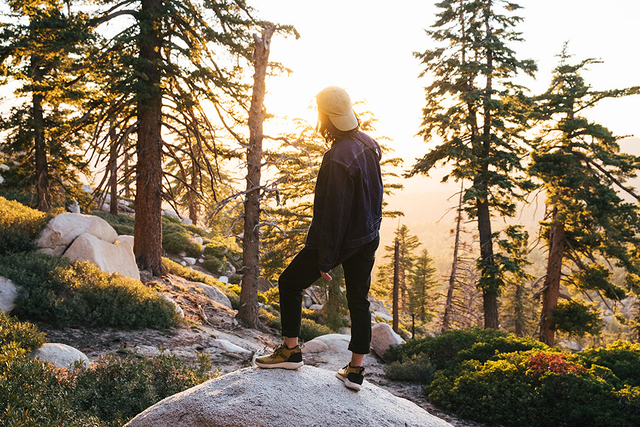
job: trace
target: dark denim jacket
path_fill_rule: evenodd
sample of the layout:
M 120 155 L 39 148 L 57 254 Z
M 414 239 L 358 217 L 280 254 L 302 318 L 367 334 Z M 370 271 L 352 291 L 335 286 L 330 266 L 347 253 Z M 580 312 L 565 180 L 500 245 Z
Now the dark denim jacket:
M 382 217 L 382 207 L 383 187 L 380 166 L 381 151 L 377 142 L 362 132 L 358 132 L 357 137 L 344 139 L 337 142 L 325 153 L 319 172 L 315 189 L 314 208 L 313 218 L 306 241 L 307 247 L 318 248 L 319 258 L 318 266 L 321 271 L 327 272 L 334 268 L 341 249 L 355 248 L 370 242 L 379 236 L 379 230 Z

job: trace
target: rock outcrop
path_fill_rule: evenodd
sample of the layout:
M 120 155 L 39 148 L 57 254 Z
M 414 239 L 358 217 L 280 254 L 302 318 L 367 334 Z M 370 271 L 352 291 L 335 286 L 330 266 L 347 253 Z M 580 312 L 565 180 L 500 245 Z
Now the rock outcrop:
M 111 243 L 100 239 L 89 233 L 85 233 L 77 237 L 64 253 L 63 256 L 73 261 L 88 261 L 98 266 L 102 271 L 110 273 L 118 273 L 136 280 L 140 280 L 139 270 L 136 263 L 132 248 L 128 243 L 117 244 Z
M 308 366 L 304 366 L 298 370 L 246 368 L 209 381 L 191 389 L 167 398 L 147 409 L 128 423 L 129 427 L 166 427 L 180 425 L 193 427 L 206 426 L 234 427 L 257 426 L 361 426 L 390 427 L 400 426 L 423 427 L 445 427 L 450 425 L 409 401 L 395 396 L 384 390 L 365 381 L 360 392 L 351 391 L 336 377 L 334 372 Z
M 140 276 L 133 252 L 133 236 L 118 236 L 117 232 L 103 219 L 96 216 L 71 213 L 63 213 L 53 218 L 42 232 L 36 242 L 42 252 L 54 255 L 64 256 L 74 261 L 88 261 L 93 263 L 105 272 L 121 274 L 140 281 Z
M 71 213 L 64 213 L 54 217 L 47 225 L 40 235 L 36 242 L 42 252 L 54 255 L 61 256 L 78 236 L 88 233 L 103 241 L 114 244 L 118 237 L 116 232 L 106 221 L 101 218 L 96 216 Z

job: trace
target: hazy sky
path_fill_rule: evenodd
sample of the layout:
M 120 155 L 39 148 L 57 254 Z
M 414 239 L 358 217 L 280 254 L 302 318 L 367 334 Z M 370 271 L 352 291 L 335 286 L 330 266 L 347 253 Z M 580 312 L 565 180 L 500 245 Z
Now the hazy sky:
M 419 79 L 420 65 L 413 55 L 413 51 L 423 51 L 433 45 L 423 30 L 434 24 L 437 9 L 432 1 L 402 0 L 395 2 L 372 0 L 325 0 L 321 2 L 294 0 L 268 0 L 254 3 L 262 18 L 295 26 L 301 35 L 300 39 L 275 37 L 272 42 L 271 59 L 282 63 L 293 71 L 292 75 L 269 79 L 266 107 L 271 114 L 305 118 L 315 124 L 314 95 L 325 86 L 334 85 L 345 87 L 354 101 L 363 99 L 378 120 L 376 127 L 380 134 L 390 137 L 397 154 L 405 158 L 405 167 L 410 167 L 416 157 L 421 156 L 430 147 L 417 136 L 424 99 L 423 87 L 430 83 L 425 79 Z M 535 59 L 539 68 L 536 79 L 524 78 L 520 81 L 535 94 L 546 90 L 564 42 L 569 41 L 569 52 L 575 55 L 576 61 L 590 57 L 602 59 L 605 63 L 592 66 L 584 78 L 596 89 L 621 88 L 640 84 L 640 30 L 640 0 L 522 0 L 520 14 L 525 20 L 517 27 L 525 41 L 512 46 L 521 58 Z M 640 95 L 624 99 L 606 101 L 587 115 L 620 135 L 634 134 L 640 137 Z M 420 193 L 421 189 L 451 193 L 458 186 L 440 187 L 437 179 L 418 177 L 408 181 L 406 193 Z

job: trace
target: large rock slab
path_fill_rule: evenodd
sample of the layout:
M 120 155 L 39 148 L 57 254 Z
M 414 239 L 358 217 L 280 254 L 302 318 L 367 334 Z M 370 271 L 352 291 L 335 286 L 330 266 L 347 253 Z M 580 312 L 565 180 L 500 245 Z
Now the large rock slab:
M 16 285 L 10 280 L 4 277 L 0 276 L 0 310 L 6 313 L 10 312 L 15 306 L 15 301 L 18 294 Z
M 77 237 L 63 255 L 73 261 L 88 261 L 93 263 L 99 267 L 102 271 L 112 273 L 118 273 L 140 281 L 140 276 L 138 268 L 132 248 L 129 244 L 114 244 L 100 239 L 91 234 L 87 233 Z
M 58 367 L 63 368 L 73 364 L 76 361 L 81 361 L 87 368 L 89 365 L 89 359 L 85 354 L 73 347 L 64 344 L 54 343 L 45 343 L 31 354 L 31 358 L 38 358 L 43 362 L 51 363 Z
M 101 218 L 96 216 L 71 213 L 64 213 L 54 217 L 41 233 L 36 242 L 42 252 L 54 255 L 61 256 L 78 236 L 88 233 L 108 243 L 114 243 L 118 237 L 117 233 L 106 221 Z
M 269 426 L 309 426 L 442 427 L 451 426 L 408 400 L 399 398 L 384 390 L 365 381 L 360 392 L 351 391 L 336 377 L 334 372 L 308 366 L 304 366 L 298 370 L 263 369 L 247 368 L 228 374 L 167 398 L 147 409 L 128 423 L 128 427 L 218 426 L 222 427 Z

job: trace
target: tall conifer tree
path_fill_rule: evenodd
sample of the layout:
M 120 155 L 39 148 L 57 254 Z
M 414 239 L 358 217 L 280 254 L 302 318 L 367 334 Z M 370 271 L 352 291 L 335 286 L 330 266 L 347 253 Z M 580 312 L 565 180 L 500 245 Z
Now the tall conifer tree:
M 38 210 L 49 211 L 54 205 L 64 203 L 66 196 L 78 196 L 79 180 L 78 174 L 85 170 L 82 147 L 84 136 L 77 126 L 79 120 L 78 107 L 85 94 L 86 87 L 78 76 L 81 61 L 87 54 L 91 39 L 87 16 L 81 13 L 72 12 L 71 3 L 54 0 L 25 0 L 8 2 L 11 12 L 10 21 L 3 23 L 0 29 L 0 74 L 9 81 L 20 83 L 14 95 L 23 102 L 12 109 L 9 117 L 1 122 L 2 129 L 9 131 L 6 141 L 0 148 L 8 161 L 9 171 L 3 173 L 7 186 L 30 191 L 36 190 Z
M 640 248 L 640 213 L 637 193 L 624 182 L 635 176 L 640 168 L 640 157 L 621 152 L 615 135 L 602 125 L 589 121 L 584 115 L 584 111 L 606 98 L 616 98 L 640 93 L 640 87 L 602 91 L 593 90 L 580 75 L 588 66 L 598 62 L 590 58 L 572 65 L 565 47 L 561 55 L 561 62 L 555 70 L 550 88 L 539 99 L 539 113 L 544 120 L 541 136 L 535 141 L 536 146 L 529 169 L 531 175 L 541 180 L 547 197 L 547 219 L 543 224 L 549 248 L 548 261 L 542 295 L 542 311 L 540 323 L 540 340 L 550 345 L 555 342 L 555 330 L 563 327 L 554 321 L 554 317 L 560 318 L 562 309 L 572 310 L 574 315 L 589 318 L 589 307 L 576 300 L 568 304 L 558 305 L 561 283 L 569 284 L 581 292 L 594 291 L 613 301 L 625 298 L 626 290 L 613 283 L 613 264 L 626 270 L 626 288 L 638 291 L 640 283 L 640 273 L 637 260 Z M 621 197 L 625 192 L 637 200 L 629 203 Z
M 482 275 L 478 284 L 483 293 L 485 328 L 498 328 L 498 311 L 497 298 L 503 284 L 494 257 L 491 220 L 492 216 L 514 216 L 516 203 L 533 186 L 522 172 L 523 147 L 519 143 L 519 130 L 517 112 L 511 108 L 522 90 L 510 81 L 520 72 L 531 74 L 537 69 L 531 60 L 518 60 L 510 44 L 520 40 L 520 34 L 514 30 L 521 18 L 512 13 L 521 7 L 512 2 L 500 0 L 445 0 L 437 4 L 441 10 L 432 30 L 426 31 L 437 46 L 416 55 L 425 67 L 423 74 L 434 80 L 426 89 L 426 105 L 423 110 L 423 120 L 420 133 L 428 143 L 433 140 L 442 141 L 414 165 L 411 174 L 427 174 L 435 165 L 452 163 L 452 172 L 443 179 L 464 180 L 471 183 L 465 190 L 463 200 L 467 214 L 477 220 L 480 243 L 480 255 L 478 263 Z

